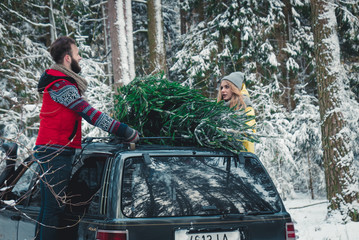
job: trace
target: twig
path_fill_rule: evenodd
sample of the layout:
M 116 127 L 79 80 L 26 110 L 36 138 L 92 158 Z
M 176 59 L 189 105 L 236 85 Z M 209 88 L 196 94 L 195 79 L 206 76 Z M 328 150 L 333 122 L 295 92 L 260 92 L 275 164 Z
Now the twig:
M 290 210 L 293 209 L 300 209 L 313 206 L 321 204 L 328 203 L 328 201 L 322 201 L 324 202 L 315 203 L 307 205 L 306 205 L 299 207 L 295 207 L 289 208 Z

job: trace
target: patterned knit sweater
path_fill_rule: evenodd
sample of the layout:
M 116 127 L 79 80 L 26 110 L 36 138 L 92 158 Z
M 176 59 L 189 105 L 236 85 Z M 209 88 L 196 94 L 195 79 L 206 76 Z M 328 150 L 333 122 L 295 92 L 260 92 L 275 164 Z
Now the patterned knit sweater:
M 105 131 L 119 136 L 123 136 L 125 128 L 128 126 L 115 120 L 106 114 L 99 111 L 94 108 L 86 101 L 80 96 L 76 87 L 65 80 L 63 80 L 55 83 L 48 89 L 50 96 L 54 101 L 63 105 L 67 108 L 73 110 L 89 123 L 95 126 L 100 128 Z

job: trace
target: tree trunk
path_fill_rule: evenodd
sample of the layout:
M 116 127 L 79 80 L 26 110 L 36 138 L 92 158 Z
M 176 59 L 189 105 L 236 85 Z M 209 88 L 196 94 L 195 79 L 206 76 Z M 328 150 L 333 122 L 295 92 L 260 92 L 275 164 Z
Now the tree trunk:
M 287 69 L 287 62 L 290 56 L 286 50 L 285 52 L 285 48 L 287 48 L 287 44 L 291 41 L 291 35 L 292 15 L 291 10 L 292 8 L 291 1 L 287 0 L 283 0 L 284 8 L 283 6 L 283 11 L 285 19 L 285 24 L 278 24 L 275 29 L 275 37 L 277 41 L 278 45 L 279 54 L 277 55 L 277 59 L 280 64 L 280 69 L 282 76 L 280 80 L 282 84 L 283 88 L 283 93 L 279 96 L 281 104 L 290 112 L 295 108 L 295 104 L 294 97 L 295 87 L 297 83 L 297 78 L 296 74 L 293 70 Z
M 308 187 L 311 193 L 311 199 L 315 200 L 314 199 L 314 193 L 313 184 L 312 169 L 310 157 L 309 153 L 307 153 L 308 167 L 308 173 L 309 177 L 308 182 Z
M 330 202 L 329 214 L 334 210 L 340 210 L 344 221 L 349 216 L 354 220 L 358 220 L 358 213 L 351 204 L 358 199 L 358 193 L 355 189 L 357 188 L 357 182 L 352 171 L 354 157 L 349 145 L 349 138 L 345 131 L 346 124 L 342 112 L 343 108 L 341 102 L 345 101 L 340 91 L 344 89 L 343 78 L 344 69 L 340 61 L 340 48 L 338 35 L 336 31 L 337 25 L 333 0 L 311 0 L 313 28 L 315 49 L 316 73 L 318 91 L 321 122 L 323 157 L 324 166 L 327 191 L 327 197 Z
M 134 52 L 133 47 L 132 24 L 132 19 L 131 0 L 108 0 L 108 10 L 110 30 L 111 41 L 112 57 L 112 61 L 114 84 L 115 89 L 117 92 L 117 87 L 121 85 L 128 84 L 135 77 L 134 66 Z
M 147 4 L 148 18 L 149 23 L 148 24 L 148 34 L 150 54 L 150 73 L 157 73 L 163 71 L 167 74 L 166 58 L 166 54 L 164 41 L 163 26 L 162 9 L 161 4 L 161 0 L 148 0 Z
M 128 55 L 129 71 L 130 81 L 134 79 L 135 77 L 135 63 L 134 59 L 133 32 L 132 13 L 132 1 L 130 0 L 125 0 L 124 6 L 125 14 L 125 20 L 126 24 L 125 26 L 126 34 L 127 38 L 126 47 L 128 51 Z
M 50 28 L 51 38 L 51 43 L 52 43 L 57 39 L 56 24 L 56 23 L 53 11 L 54 11 L 53 6 L 53 0 L 50 0 L 50 7 L 49 16 L 50 24 L 53 26 Z
M 180 10 L 180 25 L 181 35 L 185 34 L 187 33 L 189 28 L 188 15 L 187 11 L 185 11 L 182 7 Z M 184 0 L 179 1 L 182 3 Z
M 111 51 L 110 42 L 111 39 L 109 35 L 109 18 L 104 17 L 107 16 L 108 16 L 108 9 L 105 3 L 101 5 L 101 9 L 103 20 L 103 30 L 104 28 L 103 34 L 104 44 L 105 42 L 106 61 L 107 63 L 106 72 L 109 76 L 111 75 L 112 65 Z M 108 84 L 110 87 L 113 83 L 113 80 L 110 76 L 108 79 Z

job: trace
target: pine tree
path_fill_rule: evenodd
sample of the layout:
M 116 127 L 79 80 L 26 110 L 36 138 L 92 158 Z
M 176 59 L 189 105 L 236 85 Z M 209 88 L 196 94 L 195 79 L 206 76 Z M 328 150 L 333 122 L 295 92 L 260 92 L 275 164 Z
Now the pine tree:
M 255 135 L 249 130 L 253 129 L 245 123 L 252 120 L 254 116 L 247 116 L 244 110 L 238 111 L 229 108 L 222 103 L 218 103 L 205 97 L 196 90 L 183 86 L 176 82 L 172 82 L 163 77 L 163 75 L 158 74 L 156 75 L 137 78 L 130 84 L 119 89 L 122 95 L 117 95 L 115 108 L 117 120 L 127 123 L 139 131 L 143 137 L 169 137 L 175 139 L 180 138 L 179 142 L 183 143 L 182 137 L 186 144 L 205 146 L 213 148 L 224 148 L 236 153 L 244 149 L 241 141 L 245 140 L 252 141 L 257 141 Z
M 353 169 L 353 152 L 351 151 L 350 140 L 348 133 L 347 123 L 344 118 L 343 111 L 344 102 L 347 101 L 343 93 L 344 85 L 344 80 L 343 67 L 340 60 L 340 50 L 338 34 L 336 31 L 337 23 L 333 1 L 315 1 L 311 0 L 311 4 L 312 8 L 316 64 L 316 73 L 318 88 L 322 138 L 322 146 L 324 153 L 323 158 L 327 188 L 327 197 L 330 202 L 330 210 L 340 210 L 346 222 L 348 215 L 352 220 L 359 221 L 358 211 L 351 203 L 358 201 L 358 191 L 352 186 L 357 186 L 358 182 Z

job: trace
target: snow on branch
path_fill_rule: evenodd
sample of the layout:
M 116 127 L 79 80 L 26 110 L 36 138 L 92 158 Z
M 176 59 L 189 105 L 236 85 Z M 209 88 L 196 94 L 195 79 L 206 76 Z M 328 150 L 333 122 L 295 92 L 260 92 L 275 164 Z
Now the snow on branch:
M 17 12 L 11 9 L 10 9 L 3 4 L 1 2 L 1 5 L 12 13 L 16 15 L 25 21 L 35 26 L 44 27 L 49 27 L 53 28 L 54 27 L 50 24 L 48 24 L 36 23 L 28 19 Z

